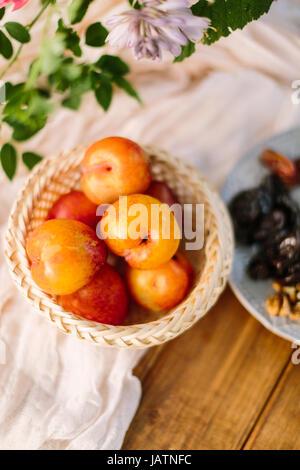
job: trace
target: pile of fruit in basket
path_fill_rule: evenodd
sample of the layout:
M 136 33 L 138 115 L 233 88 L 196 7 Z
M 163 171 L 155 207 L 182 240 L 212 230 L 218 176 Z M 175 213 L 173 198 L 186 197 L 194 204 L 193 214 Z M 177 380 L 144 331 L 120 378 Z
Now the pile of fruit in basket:
M 232 216 L 237 240 L 245 244 L 258 246 L 258 250 L 249 263 L 247 268 L 249 276 L 253 279 L 258 280 L 271 278 L 275 280 L 273 286 L 276 293 L 267 299 L 266 308 L 271 315 L 288 316 L 293 319 L 300 318 L 300 210 L 298 205 L 291 196 L 290 189 L 294 187 L 300 183 L 300 159 L 293 161 L 283 155 L 271 150 L 267 149 L 261 154 L 261 162 L 272 171 L 265 177 L 259 186 L 239 193 L 234 197 L 230 204 L 230 209 Z
M 134 301 L 147 309 L 154 311 L 166 311 L 178 305 L 187 295 L 193 280 L 193 267 L 185 254 L 178 250 L 180 239 L 180 229 L 173 212 L 169 207 L 177 201 L 171 190 L 165 182 L 152 181 L 146 157 L 141 147 L 130 140 L 119 137 L 109 137 L 94 143 L 87 149 L 81 165 L 81 191 L 73 191 L 60 197 L 49 211 L 46 221 L 33 231 L 27 239 L 26 250 L 30 262 L 32 279 L 46 293 L 57 297 L 58 303 L 66 310 L 93 321 L 116 325 L 124 323 L 128 315 L 129 293 Z M 154 223 L 152 215 L 155 206 L 162 209 L 162 216 Z M 137 204 L 147 209 L 139 214 L 129 212 Z M 128 228 L 138 219 L 137 233 L 131 234 Z M 126 196 L 127 212 L 121 211 L 122 198 L 119 196 Z M 167 219 L 171 222 L 168 237 L 163 236 Z M 102 217 L 96 215 L 97 208 L 105 206 Z M 120 274 L 124 271 L 125 264 L 125 282 Z

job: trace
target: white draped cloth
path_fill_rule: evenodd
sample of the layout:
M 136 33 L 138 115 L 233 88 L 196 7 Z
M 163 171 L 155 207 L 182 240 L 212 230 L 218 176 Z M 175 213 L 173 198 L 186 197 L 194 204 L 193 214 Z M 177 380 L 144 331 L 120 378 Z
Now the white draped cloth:
M 134 62 L 129 51 L 123 51 L 122 56 L 131 63 L 132 72 L 130 78 L 141 95 L 143 102 L 141 106 L 122 92 L 117 92 L 110 110 L 106 115 L 96 103 L 93 96 L 86 97 L 80 111 L 74 112 L 61 108 L 54 113 L 43 131 L 29 141 L 19 146 L 19 150 L 29 149 L 45 155 L 51 154 L 110 135 L 123 135 L 144 144 L 153 144 L 165 148 L 201 169 L 203 173 L 219 187 L 237 159 L 248 149 L 264 137 L 300 124 L 300 105 L 293 104 L 291 82 L 300 79 L 300 0 L 280 0 L 272 5 L 270 14 L 211 46 L 197 46 L 197 53 L 181 64 L 172 64 L 169 60 L 160 64 L 147 61 Z M 132 371 L 142 352 L 104 349 L 64 335 L 51 326 L 27 304 L 10 279 L 1 247 L 0 260 L 0 379 L 0 449 L 119 449 L 139 403 L 142 387 Z M 27 172 L 20 163 L 17 176 L 11 184 L 1 173 L 0 180 L 0 231 L 3 238 L 9 210 Z M 80 29 L 84 31 L 87 24 L 101 19 L 117 7 L 126 8 L 126 1 L 101 0 L 93 2 Z M 37 52 L 42 25 L 37 24 L 33 31 L 33 44 L 24 47 L 21 57 L 10 76 L 10 80 L 18 80 Z M 37 0 L 31 0 L 24 9 L 9 14 L 11 19 L 25 22 L 37 12 Z M 99 56 L 99 51 L 88 47 L 84 52 L 92 58 Z M 10 134 L 5 127 L 0 131 L 1 146 Z

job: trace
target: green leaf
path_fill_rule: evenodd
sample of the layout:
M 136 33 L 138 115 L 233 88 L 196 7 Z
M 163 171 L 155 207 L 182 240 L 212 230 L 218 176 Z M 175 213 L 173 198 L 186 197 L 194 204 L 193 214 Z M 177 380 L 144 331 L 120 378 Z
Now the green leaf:
M 5 13 L 5 7 L 1 7 L 3 8 L 0 8 L 0 20 L 4 17 Z
M 40 162 L 43 158 L 42 156 L 36 153 L 32 152 L 24 152 L 22 155 L 22 160 L 23 162 L 29 170 L 32 170 L 34 166 Z
M 102 70 L 109 73 L 113 75 L 124 75 L 130 72 L 130 68 L 129 67 L 123 60 L 116 56 L 108 55 L 104 55 L 100 57 L 100 58 L 96 63 L 95 65 Z
M 138 10 L 141 9 L 141 5 L 138 0 L 128 0 L 129 3 L 133 8 Z
M 12 180 L 15 174 L 17 165 L 17 153 L 15 147 L 13 146 L 9 143 L 5 143 L 2 148 L 0 153 L 1 163 L 3 169 L 9 180 Z
M 37 80 L 38 78 L 41 74 L 41 63 L 39 55 L 38 57 L 33 60 L 30 64 L 28 73 L 26 87 L 30 88 L 31 87 L 32 87 Z
M 81 95 L 77 94 L 78 95 L 74 94 L 75 95 L 71 95 L 63 100 L 62 102 L 62 106 L 66 107 L 73 110 L 78 110 L 81 104 Z
M 36 90 L 40 96 L 46 98 L 50 98 L 51 95 L 49 90 L 46 88 L 41 87 L 37 87 Z
M 182 45 L 182 50 L 180 55 L 176 57 L 175 56 L 174 62 L 181 62 L 186 58 L 191 56 L 195 51 L 195 45 L 193 42 L 189 41 L 188 41 L 187 45 L 183 46 Z
M 53 107 L 48 98 L 48 91 L 41 88 L 26 90 L 23 84 L 19 84 L 12 88 L 14 89 L 9 91 L 10 95 L 9 99 L 5 107 L 4 106 L 3 114 L 5 117 L 11 115 L 15 117 L 23 116 L 26 121 L 26 116 L 30 116 L 46 114 L 52 111 Z
M 70 88 L 71 88 L 73 94 L 74 93 L 79 94 L 83 94 L 91 90 L 92 88 L 90 70 L 88 66 L 82 65 L 81 75 L 76 79 L 72 81 Z
M 21 43 L 25 43 L 29 42 L 31 38 L 30 35 L 29 31 L 21 24 L 16 22 L 8 22 L 4 24 L 5 29 L 6 29 L 10 36 L 16 40 Z
M 62 19 L 59 19 L 57 32 L 60 33 L 64 34 L 65 40 L 65 45 L 66 49 L 68 49 L 72 51 L 75 56 L 79 57 L 82 55 L 82 51 L 80 47 L 80 39 L 76 31 L 75 31 L 71 28 L 66 27 Z
M 22 91 L 24 87 L 25 83 L 23 82 L 18 83 L 14 85 L 13 86 L 10 82 L 6 82 L 6 87 L 7 85 L 6 91 L 7 95 L 7 99 L 11 99 L 14 96 Z
M 104 45 L 105 43 L 106 37 L 108 36 L 108 32 L 106 28 L 99 22 L 92 24 L 88 27 L 88 28 L 86 32 L 86 44 L 92 47 L 100 47 Z
M 52 105 L 43 92 L 37 89 L 28 90 L 20 89 L 18 92 L 14 93 L 5 106 L 3 110 L 3 121 L 5 122 L 13 128 L 13 140 L 22 141 L 28 139 L 40 130 L 46 124 L 48 115 L 47 115 L 52 109 Z
M 0 53 L 5 59 L 9 59 L 12 56 L 13 52 L 13 48 L 11 42 L 1 30 L 0 33 Z
M 101 82 L 101 80 L 103 77 L 104 75 L 104 80 L 110 80 L 110 78 L 105 77 L 104 74 L 99 73 L 92 70 L 90 74 L 91 84 L 93 90 L 94 90 L 100 86 Z
M 47 75 L 54 73 L 58 70 L 63 60 L 63 54 L 66 45 L 66 41 L 65 34 L 61 33 L 57 33 L 53 38 L 48 38 L 42 42 L 41 52 L 40 57 L 40 67 L 42 72 Z
M 81 64 L 75 63 L 72 57 L 64 58 L 58 70 L 52 74 L 48 75 L 48 80 L 51 85 L 55 86 L 55 91 L 61 93 L 67 90 L 75 80 L 79 78 L 83 73 L 84 66 Z
M 68 57 L 63 60 L 59 70 L 65 78 L 66 78 L 71 81 L 72 81 L 80 76 L 83 70 L 84 66 L 83 64 L 77 63 L 76 63 L 72 57 Z
M 8 100 L 12 93 L 12 91 L 14 88 L 14 86 L 9 82 L 5 82 L 0 88 L 0 104 L 4 104 Z
M 275 0 L 216 0 L 212 3 L 208 3 L 207 0 L 199 0 L 196 4 L 192 6 L 192 11 L 195 16 L 207 17 L 211 19 L 211 28 L 208 29 L 203 40 L 203 43 L 210 44 L 216 41 L 223 36 L 228 36 L 232 30 L 241 29 L 249 22 L 257 19 L 263 14 L 268 12 L 272 3 Z
M 45 95 L 44 97 L 42 93 L 33 93 L 28 103 L 27 112 L 29 116 L 35 116 L 44 115 L 48 114 L 53 111 L 54 107 L 54 106 L 46 96 Z
M 6 82 L 1 86 L 0 91 L 0 103 L 2 104 L 6 103 L 9 100 L 13 98 L 13 96 L 20 92 L 23 88 L 24 87 L 24 83 L 22 82 L 15 85 L 13 85 L 9 82 Z
M 82 95 L 89 91 L 93 89 L 92 82 L 92 75 L 90 72 L 90 67 L 83 64 L 77 64 L 70 62 L 65 62 L 64 67 L 59 69 L 59 71 L 50 78 L 52 79 L 56 85 L 56 90 L 60 92 L 63 87 L 65 92 L 65 90 L 69 89 L 69 93 L 67 97 L 61 102 L 62 106 L 75 110 L 79 108 L 81 104 Z M 72 67 L 77 67 L 73 69 Z
M 122 89 L 129 95 L 134 98 L 139 102 L 141 103 L 142 102 L 141 99 L 136 91 L 128 81 L 123 77 L 114 77 L 114 81 L 118 87 Z
M 47 121 L 47 116 L 38 116 L 34 117 L 27 117 L 25 122 L 20 121 L 16 118 L 12 117 L 7 117 L 2 120 L 13 128 L 12 138 L 17 141 L 24 141 L 30 138 L 42 129 L 45 125 Z
M 69 5 L 67 10 L 68 12 L 69 19 L 71 24 L 75 24 L 81 21 L 85 15 L 90 4 L 93 0 L 72 0 L 71 4 Z
M 110 81 L 102 78 L 101 82 L 100 82 L 99 86 L 95 87 L 95 96 L 97 100 L 100 105 L 104 110 L 105 111 L 107 111 L 110 105 L 112 100 L 113 90 L 112 85 Z
M 23 107 L 27 106 L 28 100 L 28 93 L 24 92 L 24 84 L 22 83 L 15 85 L 13 85 L 9 82 L 4 85 L 6 85 L 6 89 L 7 97 L 6 95 L 7 102 L 4 108 L 3 113 L 4 116 L 11 114 L 16 115 L 17 111 Z

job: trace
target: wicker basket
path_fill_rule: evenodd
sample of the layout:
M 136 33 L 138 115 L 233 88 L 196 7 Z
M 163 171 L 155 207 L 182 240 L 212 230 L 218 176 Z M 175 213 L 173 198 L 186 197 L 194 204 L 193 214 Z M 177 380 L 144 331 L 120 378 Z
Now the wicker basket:
M 43 221 L 50 207 L 59 196 L 73 189 L 79 189 L 80 174 L 79 165 L 84 153 L 84 148 L 76 148 L 70 152 L 62 153 L 54 158 L 48 158 L 36 167 L 28 179 L 12 209 L 8 224 L 5 252 L 11 273 L 17 285 L 22 291 L 27 300 L 45 317 L 63 332 L 102 346 L 132 349 L 144 348 L 160 344 L 170 340 L 181 334 L 207 313 L 223 290 L 230 272 L 233 253 L 233 238 L 231 224 L 225 207 L 218 195 L 196 169 L 191 167 L 168 153 L 151 147 L 145 147 L 152 174 L 155 179 L 167 182 L 181 203 L 204 203 L 205 217 L 205 247 L 197 252 L 189 252 L 196 271 L 196 277 L 193 289 L 181 304 L 167 313 L 155 314 L 133 307 L 130 313 L 128 324 L 120 326 L 114 326 L 88 321 L 63 309 L 54 298 L 42 292 L 32 280 L 28 261 L 25 250 L 26 239 L 29 233 Z

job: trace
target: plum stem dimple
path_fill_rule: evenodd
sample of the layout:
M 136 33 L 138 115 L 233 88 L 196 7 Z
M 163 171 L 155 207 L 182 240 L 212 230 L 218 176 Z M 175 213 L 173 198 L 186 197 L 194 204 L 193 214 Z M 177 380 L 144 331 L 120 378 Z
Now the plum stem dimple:
M 141 240 L 140 246 L 142 244 L 146 244 L 148 242 L 149 238 L 150 237 L 146 236 Z
M 103 162 L 90 166 L 92 167 L 87 168 L 83 168 L 82 171 L 83 174 L 87 174 L 91 173 L 95 171 L 109 172 L 113 171 L 111 170 L 113 169 L 111 164 L 107 162 Z

